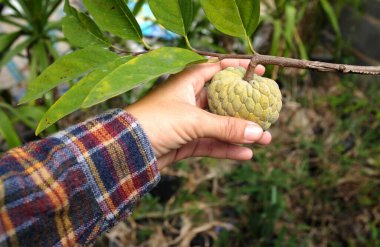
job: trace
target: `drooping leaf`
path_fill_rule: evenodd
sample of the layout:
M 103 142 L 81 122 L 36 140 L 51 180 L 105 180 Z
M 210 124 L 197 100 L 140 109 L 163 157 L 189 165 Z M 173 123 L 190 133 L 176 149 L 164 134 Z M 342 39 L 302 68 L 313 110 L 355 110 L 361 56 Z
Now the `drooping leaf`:
M 15 129 L 13 128 L 12 123 L 8 117 L 5 113 L 5 112 L 0 109 L 0 134 L 5 140 L 6 141 L 9 148 L 13 148 L 21 145 L 21 142 L 17 134 Z
M 260 13 L 260 0 L 199 0 L 206 15 L 210 21 L 217 29 L 226 34 L 237 37 L 244 38 L 251 36 L 257 27 L 259 21 Z
M 270 50 L 270 54 L 276 56 L 278 55 L 279 48 L 280 44 L 280 40 L 282 32 L 282 28 L 281 21 L 279 20 L 274 20 L 273 23 L 274 31 L 272 37 L 272 42 L 271 40 L 272 45 Z
M 286 0 L 275 0 L 276 12 L 276 14 L 283 13 L 286 5 Z
M 48 40 L 46 41 L 45 42 L 45 43 L 49 52 L 53 58 L 53 60 L 55 60 L 59 59 L 60 55 L 57 50 L 54 46 L 53 41 L 49 40 Z
M 308 57 L 307 49 L 305 44 L 302 40 L 297 30 L 296 29 L 294 37 L 296 41 L 300 56 L 301 56 L 301 59 L 305 60 L 309 60 L 309 55 Z
M 38 62 L 39 66 L 40 69 L 42 70 L 48 67 L 50 63 L 46 47 L 45 42 L 42 40 L 41 40 L 33 46 L 32 50 L 33 54 L 31 55 L 35 56 Z
M 149 5 L 152 11 L 158 22 L 162 25 L 167 29 L 183 36 L 186 36 L 191 26 L 194 16 L 193 12 L 194 10 L 194 5 L 192 0 L 149 0 Z
M 286 40 L 291 49 L 294 49 L 294 45 L 293 38 L 294 31 L 296 27 L 296 9 L 295 7 L 291 5 L 287 5 L 285 8 L 286 22 L 284 34 Z
M 95 21 L 99 26 L 102 30 L 107 31 L 122 38 L 130 40 L 134 40 L 138 42 L 142 42 L 142 32 L 135 18 L 129 9 L 125 1 L 126 0 L 83 0 L 83 2 L 90 13 L 94 17 Z
M 45 16 L 46 19 L 47 17 L 47 19 L 51 17 L 51 16 L 57 9 L 60 5 L 62 0 L 55 0 L 53 1 L 48 1 L 50 2 L 49 6 L 50 5 L 48 10 Z M 44 7 L 43 4 L 42 7 Z
M 22 122 L 27 125 L 32 129 L 36 129 L 38 122 L 42 117 L 44 114 L 46 110 L 47 109 L 43 106 L 26 105 L 16 108 L 17 115 Z
M 7 64 L 13 57 L 20 53 L 30 45 L 34 40 L 35 39 L 31 37 L 29 38 L 28 38 L 16 46 L 12 49 L 5 53 L 3 57 L 1 58 L 0 63 L 0 68 Z
M 50 66 L 38 77 L 31 83 L 28 84 L 28 89 L 26 94 L 21 101 L 21 104 L 38 98 L 53 88 L 64 82 L 74 79 L 91 71 L 98 67 L 103 65 L 118 58 L 116 54 L 105 49 L 97 47 L 90 47 L 76 51 L 62 57 Z
M 0 102 L 0 108 L 6 109 L 12 116 L 12 120 L 15 121 L 20 121 L 30 128 L 34 130 L 37 126 L 38 120 L 40 120 L 43 115 L 45 111 L 44 107 L 40 106 L 25 105 L 25 106 L 18 107 L 16 108 L 6 103 L 2 102 Z
M 139 0 L 136 4 L 133 9 L 132 14 L 135 16 L 140 12 L 144 5 L 146 1 L 147 0 Z
M 81 108 L 82 105 L 85 99 L 93 87 L 106 76 L 115 69 L 121 65 L 129 61 L 133 57 L 129 56 L 127 57 L 122 57 L 110 62 L 103 66 L 96 69 L 83 78 L 51 106 L 49 110 L 45 113 L 40 122 L 37 128 L 36 133 L 37 135 L 45 129 L 59 120 L 65 116 Z
M 330 22 L 334 30 L 338 37 L 341 37 L 341 32 L 337 16 L 335 13 L 335 12 L 329 1 L 325 0 L 321 0 L 320 2 L 326 14 L 327 15 Z
M 9 48 L 16 39 L 20 36 L 20 32 L 18 31 L 16 32 L 4 34 L 0 34 L 0 52 L 2 52 Z
M 185 68 L 188 64 L 203 61 L 205 58 L 191 51 L 185 49 L 177 48 L 163 47 L 135 58 L 120 66 L 100 81 L 92 90 L 84 102 L 83 107 L 89 107 L 130 90 L 139 85 L 162 75 L 176 73 Z
M 29 69 L 28 67 L 29 73 L 28 78 L 28 82 L 33 81 L 37 76 L 39 72 L 38 65 L 38 57 L 35 55 L 34 54 L 36 53 L 35 49 L 36 51 L 35 45 L 31 50 L 31 54 L 32 54 L 30 63 L 29 64 Z

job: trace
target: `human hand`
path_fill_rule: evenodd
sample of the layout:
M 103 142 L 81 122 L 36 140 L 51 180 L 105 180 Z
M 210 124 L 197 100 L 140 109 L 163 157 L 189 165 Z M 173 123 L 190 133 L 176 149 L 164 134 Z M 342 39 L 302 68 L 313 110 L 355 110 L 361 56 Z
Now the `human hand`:
M 142 126 L 150 141 L 157 157 L 160 170 L 171 163 L 185 158 L 205 156 L 217 158 L 223 158 L 239 160 L 248 160 L 252 158 L 253 153 L 250 148 L 238 145 L 256 143 L 265 145 L 270 143 L 272 138 L 269 132 L 264 132 L 260 126 L 255 123 L 241 119 L 215 115 L 206 111 L 207 105 L 207 92 L 204 86 L 217 72 L 226 68 L 241 66 L 247 68 L 250 60 L 225 59 L 217 63 L 208 63 L 191 66 L 182 72 L 171 76 L 163 83 L 139 101 L 129 106 L 126 110 L 136 118 Z M 254 72 L 260 75 L 264 74 L 265 68 L 259 64 Z

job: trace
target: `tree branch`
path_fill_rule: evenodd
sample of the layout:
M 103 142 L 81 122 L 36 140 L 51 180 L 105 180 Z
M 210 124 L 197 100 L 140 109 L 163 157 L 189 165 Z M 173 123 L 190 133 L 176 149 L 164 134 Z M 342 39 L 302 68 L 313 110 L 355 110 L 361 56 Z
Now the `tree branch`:
M 193 51 L 201 55 L 205 56 L 216 57 L 220 60 L 227 59 L 251 59 L 251 68 L 259 64 L 264 65 L 278 65 L 276 66 L 304 69 L 314 70 L 322 72 L 332 72 L 349 73 L 369 75 L 380 75 L 380 66 L 362 66 L 343 64 L 339 64 L 305 60 L 289 58 L 266 55 L 262 55 L 257 53 L 252 55 L 226 54 L 217 53 L 194 50 Z M 144 51 L 142 52 L 121 52 L 130 55 L 136 56 L 147 53 L 149 51 Z M 250 74 L 246 75 L 247 79 L 248 78 L 252 77 L 252 73 Z
M 228 54 L 210 53 L 212 52 L 194 51 L 199 54 L 207 56 L 218 57 L 220 60 L 228 58 L 247 59 L 254 59 L 255 64 L 270 65 L 275 65 L 283 67 L 287 67 L 303 69 L 307 69 L 314 70 L 322 72 L 333 72 L 350 73 L 372 75 L 380 75 L 380 66 L 360 66 L 343 64 L 339 64 L 322 62 L 297 59 L 281 57 L 266 55 L 257 54 L 251 55 Z

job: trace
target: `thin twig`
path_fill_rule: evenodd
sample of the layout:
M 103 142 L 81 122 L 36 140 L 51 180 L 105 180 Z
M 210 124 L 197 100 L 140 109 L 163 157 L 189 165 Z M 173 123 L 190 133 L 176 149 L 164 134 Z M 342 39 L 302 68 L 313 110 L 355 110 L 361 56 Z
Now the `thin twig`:
M 294 68 L 314 70 L 322 72 L 332 72 L 349 73 L 371 75 L 380 75 L 380 66 L 362 66 L 343 64 L 339 64 L 305 60 L 282 57 L 266 55 L 262 55 L 257 53 L 252 55 L 230 54 L 225 54 L 193 50 L 195 52 L 203 56 L 216 57 L 220 60 L 227 59 L 254 59 L 255 64 L 268 65 L 276 65 L 282 67 L 289 67 Z M 144 51 L 142 52 L 122 52 L 122 54 L 128 54 L 134 56 L 145 54 L 150 51 Z

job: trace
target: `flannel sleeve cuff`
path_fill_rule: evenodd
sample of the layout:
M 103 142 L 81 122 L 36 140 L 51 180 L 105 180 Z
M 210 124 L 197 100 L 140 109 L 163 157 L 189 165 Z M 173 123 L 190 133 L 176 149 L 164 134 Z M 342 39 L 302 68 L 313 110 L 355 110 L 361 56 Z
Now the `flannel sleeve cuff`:
M 155 156 L 151 145 L 143 130 L 135 118 L 124 110 L 117 109 L 108 112 L 56 134 L 55 137 L 64 141 L 68 149 L 73 153 L 81 167 L 86 177 L 86 182 L 91 189 L 93 198 L 88 201 L 82 203 L 96 203 L 101 214 L 96 216 L 93 222 L 96 226 L 90 228 L 99 230 L 91 232 L 87 239 L 92 239 L 92 237 L 108 229 L 121 220 L 128 216 L 138 199 L 151 190 L 158 183 L 160 176 L 157 164 L 157 160 Z

